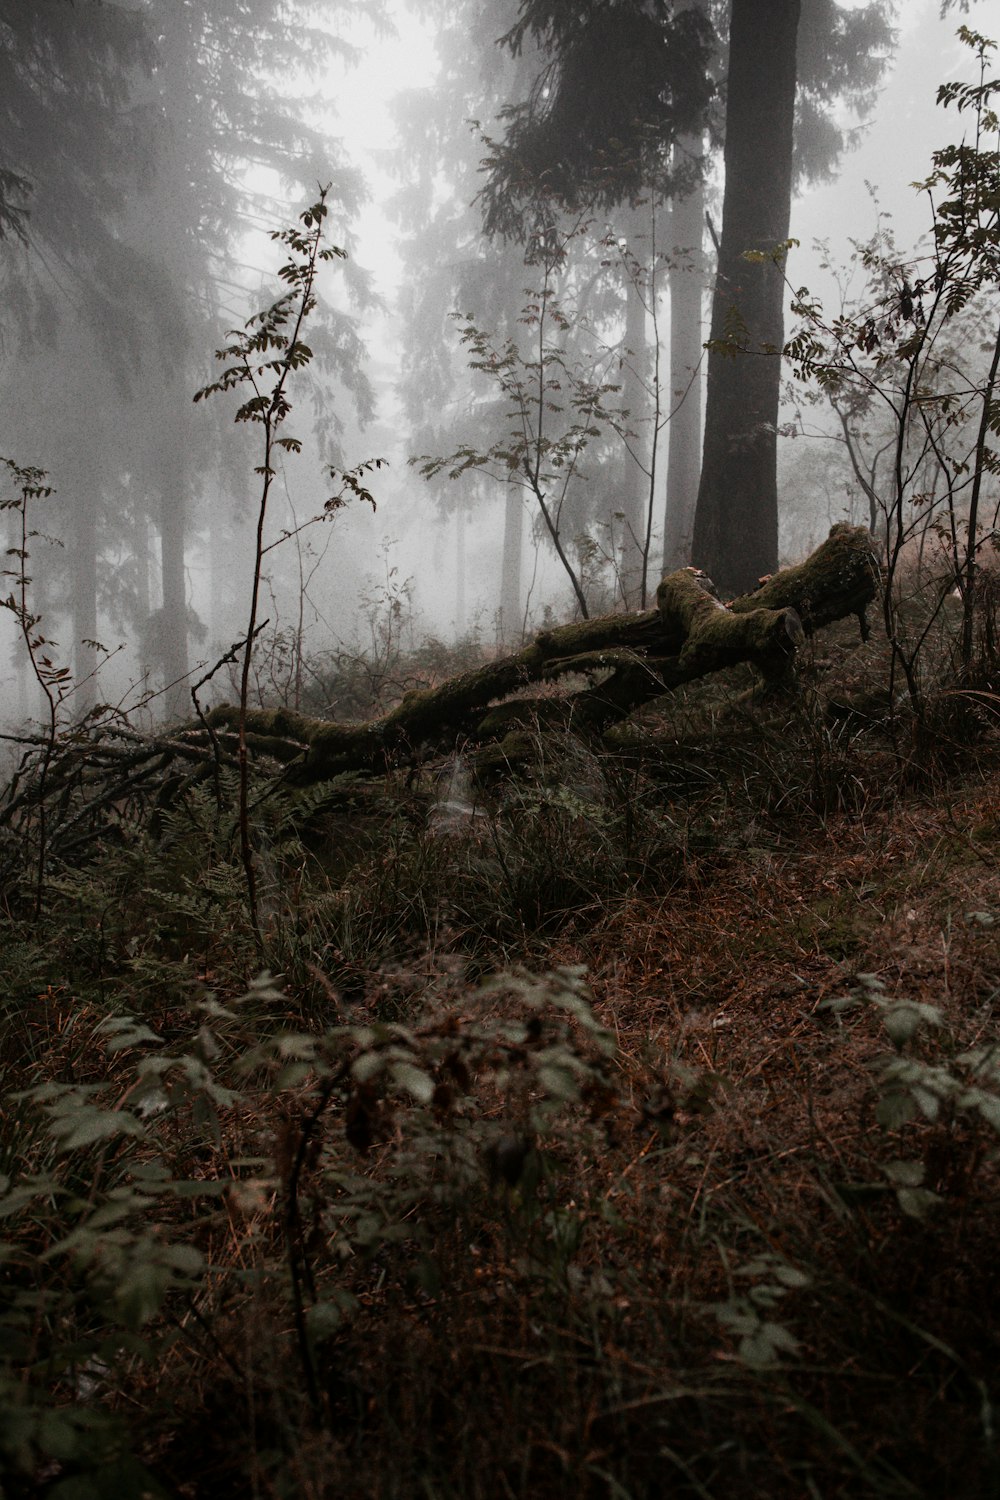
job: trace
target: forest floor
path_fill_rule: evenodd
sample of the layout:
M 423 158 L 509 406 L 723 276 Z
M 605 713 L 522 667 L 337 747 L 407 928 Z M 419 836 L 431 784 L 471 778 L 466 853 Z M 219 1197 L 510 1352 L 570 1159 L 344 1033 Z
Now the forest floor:
M 941 694 L 917 752 L 911 722 L 830 707 L 874 682 L 880 647 L 859 648 L 844 625 L 806 662 L 798 700 L 754 707 L 743 671 L 691 688 L 646 713 L 626 748 L 539 739 L 538 767 L 442 827 L 435 819 L 445 779 L 358 779 L 259 805 L 265 954 L 256 953 L 245 919 L 240 870 L 209 792 L 192 793 L 48 883 L 39 917 L 8 902 L 0 939 L 6 975 L 0 1127 L 4 1494 L 19 1496 L 278 1496 L 492 1500 L 496 1497 L 985 1497 L 999 1494 L 1000 1294 L 995 1265 L 1000 1219 L 1000 746 L 990 700 Z

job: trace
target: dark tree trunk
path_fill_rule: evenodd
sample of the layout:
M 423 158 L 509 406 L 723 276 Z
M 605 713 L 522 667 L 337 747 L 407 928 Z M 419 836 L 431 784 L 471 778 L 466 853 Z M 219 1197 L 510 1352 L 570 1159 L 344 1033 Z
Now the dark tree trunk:
M 701 413 L 703 376 L 699 368 L 703 357 L 702 301 L 705 266 L 703 248 L 705 197 L 701 181 L 687 195 L 674 201 L 671 216 L 671 268 L 669 274 L 670 316 L 670 368 L 667 489 L 664 522 L 663 570 L 664 574 L 691 563 L 692 538 L 701 462 Z M 697 136 L 682 140 L 674 155 L 701 156 L 703 143 Z
M 771 251 L 787 240 L 790 215 L 797 31 L 801 0 L 733 0 L 726 119 L 725 184 L 720 252 L 710 337 L 731 347 L 710 350 L 703 461 L 694 531 L 694 561 L 709 572 L 725 594 L 746 590 L 777 565 L 778 537 L 776 474 L 776 438 L 783 336 L 784 268 L 768 257 L 756 264 L 743 259 L 745 251 Z
M 624 480 L 621 506 L 624 516 L 621 550 L 621 590 L 624 604 L 629 607 L 644 605 L 640 597 L 648 495 L 648 480 L 643 468 L 649 444 L 649 422 L 647 380 L 648 352 L 645 303 L 642 286 L 639 282 L 648 248 L 648 236 L 644 237 L 640 226 L 641 210 L 631 210 L 628 215 L 628 245 L 633 261 L 634 274 L 626 278 L 625 364 L 622 373 L 622 396 L 628 413 L 627 424 L 633 436 L 628 440 L 633 451 L 624 453 Z

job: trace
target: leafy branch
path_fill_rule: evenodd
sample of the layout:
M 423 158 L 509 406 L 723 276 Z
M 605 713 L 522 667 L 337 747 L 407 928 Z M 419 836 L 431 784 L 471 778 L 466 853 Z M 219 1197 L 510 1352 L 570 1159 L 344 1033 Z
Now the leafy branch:
M 516 482 L 532 496 L 560 563 L 569 580 L 583 619 L 591 618 L 580 572 L 569 556 L 562 526 L 563 510 L 586 448 L 609 428 L 623 436 L 625 413 L 612 402 L 622 388 L 571 362 L 560 339 L 574 326 L 555 293 L 555 276 L 565 257 L 565 245 L 544 253 L 542 283 L 538 289 L 526 289 L 527 300 L 517 321 L 529 331 L 532 348 L 525 353 L 515 337 L 499 338 L 477 326 L 470 315 L 453 314 L 461 326 L 460 340 L 469 353 L 469 367 L 492 381 L 507 404 L 508 430 L 486 449 L 465 443 L 446 456 L 420 455 L 411 460 L 426 480 L 444 472 L 454 480 L 473 470 L 484 471 L 501 482 Z
M 255 424 L 263 429 L 263 455 L 254 472 L 261 476 L 249 618 L 242 654 L 238 729 L 239 823 L 241 857 L 245 874 L 250 920 L 258 950 L 263 950 L 249 812 L 249 762 L 247 740 L 247 709 L 251 667 L 256 637 L 263 557 L 270 548 L 264 542 L 268 503 L 276 473 L 275 462 L 278 452 L 300 453 L 302 441 L 281 431 L 292 409 L 288 388 L 292 375 L 312 362 L 313 352 L 302 336 L 306 321 L 316 306 L 315 282 L 321 264 L 347 255 L 340 247 L 323 244 L 328 188 L 320 188 L 318 200 L 300 215 L 298 224 L 272 233 L 271 239 L 287 247 L 288 258 L 277 274 L 288 290 L 270 307 L 250 317 L 243 330 L 231 330 L 230 343 L 216 352 L 216 359 L 228 363 L 218 379 L 195 393 L 194 402 L 236 390 L 250 391 L 233 417 L 236 422 Z M 341 491 L 325 503 L 324 518 L 343 504 L 346 492 L 375 503 L 361 480 L 371 464 L 343 473 Z
M 16 560 L 16 567 L 5 569 L 3 576 L 14 581 L 14 587 L 0 605 L 13 615 L 25 645 L 32 672 L 45 700 L 47 721 L 41 749 L 37 790 L 38 822 L 38 845 L 34 897 L 35 917 L 39 916 L 42 908 L 48 836 L 46 794 L 49 773 L 58 735 L 58 709 L 69 689 L 70 670 L 54 662 L 47 649 L 51 644 L 38 628 L 42 616 L 33 611 L 29 603 L 30 578 L 27 571 L 30 554 L 29 543 L 38 534 L 28 529 L 28 508 L 31 501 L 48 497 L 52 492 L 46 472 L 37 467 L 20 465 L 8 458 L 1 458 L 0 463 L 6 467 L 18 487 L 15 499 L 0 500 L 0 510 L 17 511 L 20 525 L 19 546 L 8 549 L 6 556 Z

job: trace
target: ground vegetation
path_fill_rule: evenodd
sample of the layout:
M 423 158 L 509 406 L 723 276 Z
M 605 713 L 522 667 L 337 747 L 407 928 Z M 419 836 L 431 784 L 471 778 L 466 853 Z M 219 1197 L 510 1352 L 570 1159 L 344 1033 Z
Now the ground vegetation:
M 993 714 L 971 699 L 958 740 L 944 652 L 935 740 L 908 751 L 914 718 L 884 695 L 890 648 L 849 619 L 823 627 L 800 650 L 798 692 L 760 698 L 745 665 L 661 693 L 616 741 L 548 719 L 544 697 L 520 730 L 532 753 L 478 785 L 468 751 L 294 787 L 260 737 L 250 764 L 261 955 L 253 934 L 239 849 L 237 768 L 186 737 L 119 736 L 131 773 L 109 779 L 114 743 L 61 746 L 49 766 L 45 882 L 38 903 L 38 820 L 25 769 L 4 804 L 3 1461 L 9 1494 L 249 1494 L 269 1489 L 317 1495 L 659 1495 L 667 1472 L 678 1495 L 989 1493 L 995 1477 L 991 1253 L 1000 1098 L 995 1007 L 1000 891 L 992 852 L 1000 785 Z

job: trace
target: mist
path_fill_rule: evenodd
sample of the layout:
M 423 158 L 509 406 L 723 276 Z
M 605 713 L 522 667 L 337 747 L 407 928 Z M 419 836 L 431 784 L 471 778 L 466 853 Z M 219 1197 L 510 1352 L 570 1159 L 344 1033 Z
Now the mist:
M 329 184 L 329 237 L 347 256 L 323 267 L 308 340 L 315 356 L 290 385 L 289 428 L 303 448 L 281 454 L 268 507 L 256 692 L 262 704 L 313 687 L 311 706 L 336 715 L 337 662 L 434 639 L 492 650 L 574 612 L 647 607 L 664 566 L 701 560 L 690 552 L 708 356 L 671 368 L 671 308 L 685 275 L 700 303 L 700 340 L 707 340 L 722 205 L 721 64 L 711 63 L 699 130 L 677 117 L 688 175 L 650 166 L 647 183 L 582 187 L 544 198 L 555 259 L 539 258 L 526 200 L 510 192 L 509 221 L 484 229 L 490 178 L 509 119 L 550 64 L 544 36 L 526 33 L 516 54 L 499 42 L 518 18 L 513 4 L 475 5 L 459 15 L 430 4 L 391 5 L 354 18 L 331 4 L 282 6 L 273 27 L 225 7 L 146 5 L 6 8 L 6 49 L 15 84 L 5 105 L 2 243 L 6 314 L 0 453 L 45 471 L 52 493 L 30 506 L 30 607 L 48 655 L 73 673 L 67 709 L 79 715 L 104 702 L 167 720 L 191 714 L 190 690 L 245 633 L 259 489 L 259 432 L 234 422 L 235 398 L 191 401 L 219 372 L 214 351 L 281 292 L 273 240 Z M 837 297 L 837 269 L 878 226 L 891 226 L 901 253 L 928 242 L 929 202 L 912 188 L 953 126 L 935 105 L 936 86 L 968 68 L 952 14 L 910 3 L 878 7 L 870 57 L 834 60 L 801 109 L 786 286 Z M 481 367 L 506 349 L 530 361 L 531 308 L 543 281 L 564 322 L 567 391 L 601 388 L 587 415 L 591 436 L 575 436 L 572 402 L 556 401 L 543 441 L 563 444 L 559 482 L 549 495 L 565 560 L 520 468 L 510 420 L 512 393 Z M 792 388 L 784 388 L 777 442 L 780 551 L 773 564 L 803 556 L 836 521 L 866 514 L 828 413 L 802 415 Z M 34 717 L 38 706 L 16 619 L 3 619 L 3 698 L 8 725 Z M 373 499 L 325 509 L 346 471 L 376 458 L 383 464 L 365 478 Z M 677 243 L 678 213 L 696 178 L 704 211 L 698 245 Z M 223 665 L 203 691 L 208 703 L 234 691 L 231 668 Z

